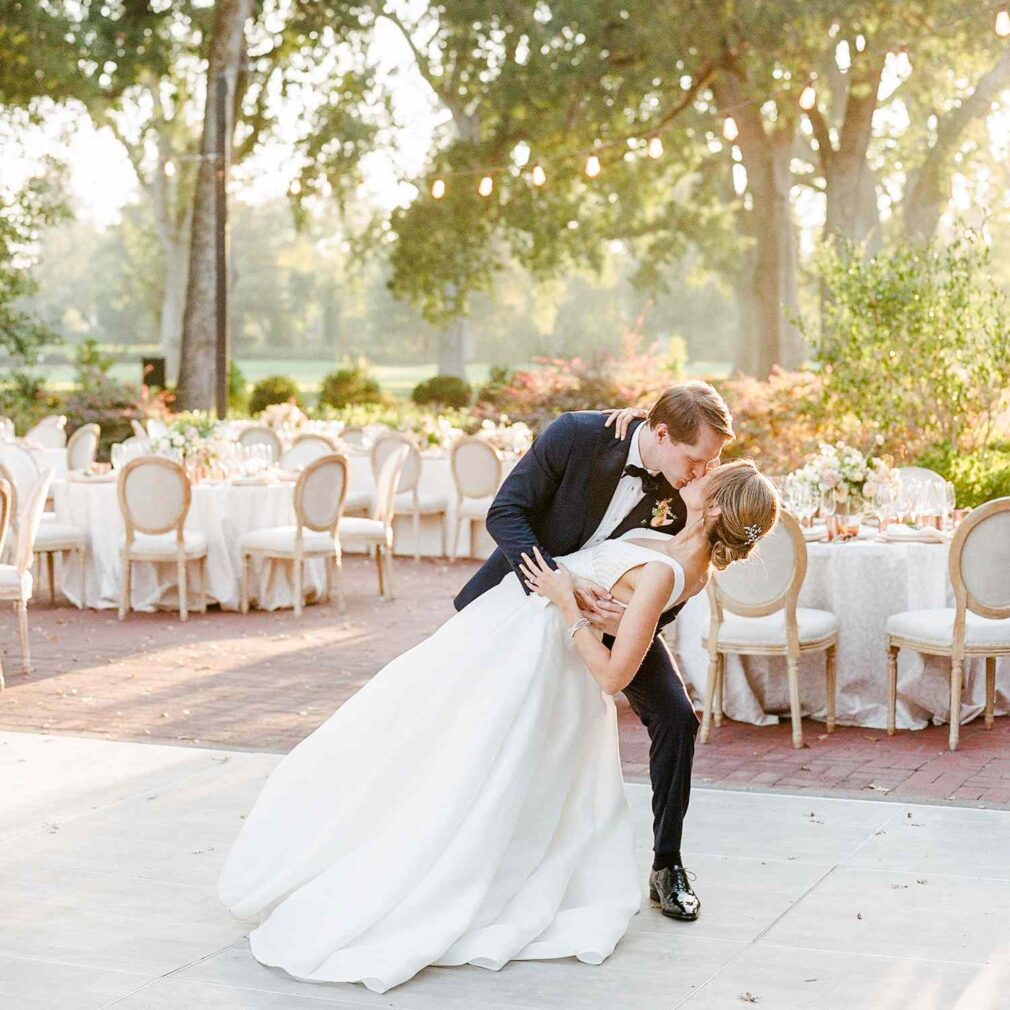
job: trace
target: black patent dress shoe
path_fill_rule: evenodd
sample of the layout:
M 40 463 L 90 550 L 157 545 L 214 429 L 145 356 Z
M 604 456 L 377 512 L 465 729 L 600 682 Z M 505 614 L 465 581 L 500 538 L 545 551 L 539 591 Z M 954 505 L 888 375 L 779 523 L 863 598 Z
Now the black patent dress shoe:
M 652 871 L 650 875 L 650 899 L 653 905 L 659 907 L 662 913 L 669 917 L 684 921 L 693 921 L 699 918 L 700 910 L 700 900 L 692 889 L 687 870 L 681 864 Z

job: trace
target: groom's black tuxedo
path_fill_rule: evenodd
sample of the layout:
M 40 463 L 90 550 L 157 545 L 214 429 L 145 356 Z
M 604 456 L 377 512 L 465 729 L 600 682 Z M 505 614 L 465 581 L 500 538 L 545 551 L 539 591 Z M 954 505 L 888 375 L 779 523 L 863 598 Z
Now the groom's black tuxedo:
M 561 415 L 543 431 L 506 479 L 488 512 L 486 525 L 498 548 L 454 599 L 458 611 L 498 583 L 519 564 L 521 554 L 536 545 L 547 557 L 575 552 L 593 536 L 608 507 L 627 462 L 631 435 L 640 422 L 635 422 L 627 439 L 617 440 L 600 412 L 580 411 Z M 688 805 L 697 719 L 668 649 L 657 635 L 635 677 L 623 692 L 649 732 L 656 857 L 656 867 L 678 863 L 683 820 Z M 635 527 L 650 527 L 671 535 L 682 530 L 687 514 L 678 492 L 661 478 L 658 490 L 647 494 L 609 536 L 615 538 Z M 650 526 L 657 502 L 667 500 L 674 522 L 662 527 Z M 664 613 L 660 628 L 676 617 L 679 607 Z

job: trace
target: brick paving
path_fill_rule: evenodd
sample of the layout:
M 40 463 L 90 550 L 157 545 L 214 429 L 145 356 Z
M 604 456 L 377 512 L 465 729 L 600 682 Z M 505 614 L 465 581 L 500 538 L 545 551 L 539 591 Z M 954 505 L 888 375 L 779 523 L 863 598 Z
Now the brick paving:
M 451 597 L 475 568 L 475 564 L 396 559 L 398 599 L 393 605 L 378 600 L 373 566 L 364 559 L 348 558 L 345 569 L 348 609 L 341 615 L 333 605 L 309 606 L 297 622 L 290 611 L 242 615 L 213 611 L 182 624 L 170 613 L 133 614 L 120 624 L 113 611 L 78 611 L 62 601 L 49 608 L 45 594 L 29 610 L 35 673 L 28 679 L 19 673 L 13 612 L 0 612 L 0 639 L 8 687 L 0 696 L 0 729 L 285 752 L 310 732 L 387 662 L 436 628 L 451 613 Z M 960 751 L 946 751 L 946 726 L 888 736 L 881 730 L 841 727 L 829 737 L 822 724 L 805 721 L 806 748 L 794 751 L 788 724 L 760 728 L 726 721 L 707 744 L 696 747 L 695 782 L 712 787 L 1010 808 L 1010 719 L 1002 718 L 987 732 L 980 721 L 962 727 Z M 622 698 L 618 706 L 625 777 L 635 782 L 648 780 L 648 738 Z

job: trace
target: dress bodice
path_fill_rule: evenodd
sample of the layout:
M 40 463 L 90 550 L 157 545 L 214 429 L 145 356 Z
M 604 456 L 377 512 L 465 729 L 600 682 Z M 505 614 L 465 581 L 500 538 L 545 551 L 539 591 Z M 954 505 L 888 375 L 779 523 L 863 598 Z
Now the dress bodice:
M 660 551 L 629 542 L 633 539 L 665 539 L 667 535 L 648 530 L 634 529 L 620 538 L 609 540 L 556 559 L 567 567 L 575 576 L 592 579 L 609 591 L 627 571 L 650 562 L 658 561 L 666 564 L 674 571 L 675 579 L 669 599 L 663 609 L 667 610 L 676 603 L 683 592 L 685 579 L 683 568 L 679 563 Z

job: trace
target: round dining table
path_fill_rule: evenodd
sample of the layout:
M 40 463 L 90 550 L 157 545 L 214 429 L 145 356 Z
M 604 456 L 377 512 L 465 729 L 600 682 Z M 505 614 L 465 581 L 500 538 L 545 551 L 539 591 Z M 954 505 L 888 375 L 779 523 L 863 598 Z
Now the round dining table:
M 836 703 L 836 723 L 885 729 L 887 722 L 887 618 L 901 611 L 953 607 L 954 603 L 948 572 L 949 543 L 883 542 L 874 531 L 865 527 L 857 541 L 808 543 L 808 567 L 797 606 L 831 611 L 839 620 Z M 766 726 L 790 715 L 785 658 L 727 655 L 724 682 L 724 713 L 732 720 Z M 949 659 L 902 650 L 899 656 L 896 725 L 898 729 L 916 729 L 950 720 Z M 697 711 L 702 709 L 706 689 L 708 658 L 703 642 L 711 620 L 708 596 L 704 591 L 691 599 L 665 633 Z M 824 651 L 802 655 L 799 666 L 802 715 L 826 722 Z M 968 722 L 984 712 L 985 680 L 983 659 L 969 659 L 966 666 L 960 721 Z M 998 660 L 996 716 L 1010 712 L 1010 659 Z

